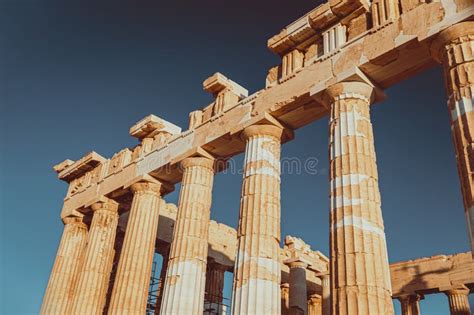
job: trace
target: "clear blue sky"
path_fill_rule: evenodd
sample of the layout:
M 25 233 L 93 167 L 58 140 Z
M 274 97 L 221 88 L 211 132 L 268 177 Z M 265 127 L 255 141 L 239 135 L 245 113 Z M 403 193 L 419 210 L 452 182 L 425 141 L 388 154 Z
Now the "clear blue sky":
M 267 69 L 280 61 L 266 49 L 266 41 L 283 27 L 316 5 L 317 1 L 294 1 L 272 0 L 227 2 L 215 1 L 110 1 L 1 0 L 0 5 L 0 125 L 1 130 L 0 179 L 1 221 L 0 252 L 0 314 L 33 314 L 38 312 L 62 230 L 59 214 L 67 186 L 56 178 L 51 166 L 67 158 L 76 160 L 92 149 L 107 157 L 125 147 L 135 145 L 136 141 L 128 135 L 128 127 L 151 112 L 186 129 L 190 111 L 208 104 L 212 98 L 202 90 L 202 81 L 217 70 L 254 92 L 264 86 Z M 468 243 L 450 129 L 441 69 L 436 67 L 387 90 L 388 100 L 374 107 L 372 112 L 381 191 L 390 262 L 419 257 L 468 251 Z M 282 233 L 301 237 L 316 249 L 328 254 L 328 141 L 327 118 L 296 131 L 296 140 L 283 146 L 283 157 L 318 158 L 318 174 L 284 174 L 282 178 Z M 212 218 L 235 227 L 237 223 L 241 179 L 240 175 L 218 174 L 215 181 Z M 447 298 L 443 295 L 426 296 L 422 304 L 422 312 L 434 315 L 448 314 Z M 165 198 L 176 203 L 179 186 L 175 192 Z

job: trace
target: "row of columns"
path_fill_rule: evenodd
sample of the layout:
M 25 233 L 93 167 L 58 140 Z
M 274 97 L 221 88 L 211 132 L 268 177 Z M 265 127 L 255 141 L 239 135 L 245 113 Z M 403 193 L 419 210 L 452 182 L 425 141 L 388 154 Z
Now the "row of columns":
M 119 206 L 117 202 L 109 199 L 105 199 L 92 205 L 93 215 L 88 234 L 84 223 L 77 223 L 81 218 L 66 218 L 64 232 L 59 250 L 46 292 L 41 311 L 42 314 L 101 314 L 104 310 L 111 272 L 115 254 L 114 246 L 119 217 L 118 210 Z M 142 182 L 131 185 L 131 189 L 134 195 L 120 257 L 114 280 L 113 289 L 108 307 L 108 314 L 125 313 L 141 313 L 145 311 L 156 237 L 159 209 L 165 204 L 161 197 L 161 185 L 153 182 Z M 79 235 L 77 231 L 81 232 L 82 242 L 76 242 L 75 250 L 63 251 L 63 244 L 73 244 L 71 237 Z M 58 287 L 68 287 L 65 293 L 56 292 Z M 65 299 L 62 294 L 68 295 Z
M 364 82 L 342 82 L 327 88 L 327 106 L 330 112 L 330 236 L 331 314 L 393 314 L 388 256 L 381 207 L 370 107 L 374 97 L 374 87 Z M 246 146 L 238 231 L 238 241 L 234 272 L 232 314 L 277 314 L 281 313 L 280 231 L 280 155 L 283 130 L 281 126 L 266 123 L 245 128 L 242 134 Z M 104 308 L 111 269 L 114 259 L 114 243 L 118 220 L 118 203 L 108 198 L 92 205 L 93 215 L 89 230 L 79 217 L 64 218 L 65 227 L 41 310 L 41 314 L 100 314 Z M 168 263 L 161 309 L 162 314 L 199 314 L 203 312 L 206 275 L 209 222 L 214 171 L 213 159 L 206 157 L 191 157 L 182 161 L 183 177 L 176 222 Z M 160 209 L 165 204 L 161 196 L 166 187 L 155 180 L 132 184 L 133 200 L 108 310 L 109 314 L 124 313 L 141 314 L 145 311 Z M 472 237 L 474 182 L 474 148 L 471 134 L 474 118 L 472 95 L 474 77 L 473 22 L 464 22 L 442 32 L 434 46 L 435 55 L 444 64 L 454 138 L 467 216 Z M 298 295 L 292 299 L 290 294 L 289 308 L 295 315 L 308 312 L 306 301 Z M 302 278 L 302 266 L 293 268 L 293 278 Z M 453 299 L 451 305 L 458 305 L 458 300 Z M 295 287 L 296 293 L 304 289 Z
M 450 313 L 452 315 L 471 315 L 471 312 L 468 298 L 470 291 L 467 287 L 461 286 L 454 289 L 444 291 L 448 298 Z M 420 306 L 420 302 L 424 297 L 419 294 L 415 294 L 411 295 L 405 295 L 396 298 L 400 301 L 402 315 L 421 315 Z

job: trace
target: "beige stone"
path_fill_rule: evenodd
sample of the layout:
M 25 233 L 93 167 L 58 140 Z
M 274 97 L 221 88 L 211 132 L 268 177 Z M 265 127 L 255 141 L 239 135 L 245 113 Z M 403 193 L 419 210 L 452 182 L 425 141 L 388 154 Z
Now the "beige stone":
M 110 308 L 113 289 L 115 282 L 117 274 L 119 262 L 123 246 L 124 239 L 125 237 L 125 233 L 119 229 L 117 229 L 114 246 L 114 256 L 111 270 L 108 285 L 108 289 L 107 291 L 105 307 L 104 306 L 103 314 L 107 314 Z M 119 220 L 120 222 L 120 217 Z
M 432 45 L 432 51 L 435 58 L 443 64 L 445 76 L 445 84 L 448 97 L 448 106 L 451 122 L 452 138 L 455 146 L 458 168 L 458 172 L 460 176 L 461 186 L 472 251 L 474 252 L 474 152 L 474 131 L 474 95 L 474 21 L 460 23 L 450 27 L 439 34 Z
M 138 122 L 130 128 L 130 135 L 139 139 L 149 138 L 161 133 L 167 133 L 165 134 L 175 135 L 181 133 L 181 128 L 154 115 L 149 115 Z
M 280 140 L 282 136 L 283 130 L 273 125 L 254 125 L 245 129 L 242 136 L 246 141 L 246 151 L 238 233 L 237 257 L 235 262 L 232 304 L 232 312 L 236 314 L 271 314 L 280 313 L 280 285 L 281 279 L 279 242 L 280 238 Z
M 70 305 L 74 295 L 74 291 L 79 270 L 81 266 L 83 251 L 85 247 L 87 238 L 87 226 L 82 221 L 82 217 L 67 217 L 63 219 L 64 225 L 64 229 L 48 284 L 46 290 L 41 308 L 40 314 L 64 314 Z
M 321 296 L 316 294 L 313 294 L 309 296 L 308 303 L 308 315 L 322 315 L 322 298 Z
M 281 314 L 284 315 L 288 315 L 290 311 L 289 300 L 289 283 L 283 283 L 280 285 L 281 295 Z
M 401 300 L 412 311 L 418 307 L 417 294 L 447 292 L 453 309 L 465 311 L 464 287 L 472 287 L 472 262 L 463 254 L 392 264 L 390 277 L 381 209 L 369 106 L 386 98 L 382 90 L 433 65 L 433 58 L 444 65 L 451 123 L 465 208 L 471 239 L 474 235 L 471 122 L 473 74 L 473 6 L 470 0 L 438 1 L 410 0 L 328 0 L 294 21 L 268 40 L 268 47 L 281 58 L 281 63 L 271 68 L 266 78 L 265 87 L 249 96 L 246 89 L 219 73 L 205 80 L 202 87 L 214 96 L 213 102 L 189 113 L 189 127 L 186 131 L 153 115 L 148 116 L 130 128 L 130 134 L 141 141 L 135 147 L 122 149 L 107 159 L 92 151 L 76 161 L 66 160 L 53 168 L 69 185 L 60 218 L 89 216 L 90 207 L 95 209 L 86 247 L 80 254 L 80 240 L 67 255 L 70 267 L 54 265 L 43 306 L 71 304 L 71 313 L 95 314 L 106 311 L 143 313 L 153 242 L 161 245 L 173 243 L 169 265 L 192 261 L 198 268 L 185 268 L 186 276 L 177 278 L 177 269 L 168 268 L 169 286 L 182 288 L 183 279 L 198 279 L 170 299 L 173 309 L 184 294 L 190 297 L 181 305 L 190 313 L 202 313 L 207 258 L 228 271 L 235 265 L 233 300 L 234 313 L 279 313 L 282 304 L 282 283 L 292 283 L 291 268 L 282 262 L 302 260 L 306 261 L 305 276 L 299 276 L 297 286 L 306 286 L 305 302 L 298 300 L 298 308 L 321 295 L 322 313 L 328 315 L 330 306 L 335 314 L 392 314 L 391 295 L 391 277 L 394 288 L 393 297 Z M 331 121 L 331 270 L 328 259 L 299 239 L 290 236 L 280 249 L 280 192 L 279 161 L 280 145 L 293 139 L 293 131 L 329 114 Z M 134 200 L 131 208 L 128 187 L 133 184 L 151 180 L 166 184 L 165 195 L 176 183 L 192 181 L 179 165 L 191 158 L 228 159 L 245 151 L 246 157 L 238 231 L 209 219 L 210 185 L 181 191 L 201 191 L 209 197 L 193 202 L 193 194 L 180 198 L 179 212 L 172 205 L 163 205 L 153 219 L 145 222 Z M 121 202 L 120 228 L 128 237 L 121 248 L 118 240 L 114 243 L 118 215 L 115 203 L 104 196 Z M 116 275 L 109 272 L 119 256 L 137 258 L 137 264 L 120 263 Z M 75 287 L 71 303 L 60 298 L 61 294 L 54 287 Z M 436 275 L 425 274 L 422 282 L 419 275 L 411 273 L 412 267 L 436 271 Z M 57 256 L 65 257 L 67 235 L 65 230 Z M 74 255 L 82 256 L 81 271 L 69 273 L 77 262 Z M 193 225 L 180 216 L 189 213 L 197 217 Z M 109 279 L 115 288 L 109 302 L 110 288 Z M 437 267 L 455 263 L 443 271 Z M 188 254 L 189 244 L 197 245 Z M 290 311 L 290 299 L 288 295 L 288 308 L 280 311 Z M 131 229 L 138 221 L 139 231 Z M 226 166 L 213 168 L 217 173 Z M 407 272 L 400 270 L 401 266 L 408 266 Z M 114 294 L 127 297 L 113 299 Z
M 203 314 L 204 303 L 206 267 L 208 252 L 208 242 L 212 188 L 214 172 L 214 160 L 204 157 L 190 157 L 182 160 L 183 179 L 178 207 L 178 211 L 170 253 L 161 309 L 161 314 Z
M 407 261 L 392 263 L 390 266 L 391 279 L 393 290 L 393 297 L 414 296 L 418 294 L 426 295 L 450 290 L 462 286 L 474 287 L 474 263 L 470 252 L 452 255 L 439 255 L 431 257 L 425 257 Z
M 394 314 L 391 298 L 391 286 L 386 243 L 382 215 L 372 128 L 370 120 L 369 106 L 374 96 L 372 87 L 365 83 L 355 82 L 334 84 L 327 91 L 330 101 L 330 169 L 331 203 L 330 224 L 331 274 L 332 314 Z
M 145 313 L 147 304 L 148 291 L 154 254 L 159 215 L 160 210 L 165 204 L 161 197 L 163 187 L 161 183 L 153 182 L 139 182 L 132 185 L 133 199 L 118 267 L 108 314 L 124 314 L 122 313 L 134 314 Z
M 114 254 L 114 244 L 118 219 L 118 204 L 112 200 L 105 200 L 92 204 L 93 216 L 89 232 L 83 260 L 81 264 L 81 268 L 79 273 L 73 301 L 70 310 L 65 313 L 74 314 L 102 314 L 106 299 L 108 285 Z
M 400 302 L 402 315 L 420 315 L 420 308 L 419 301 L 423 298 L 418 294 L 414 294 L 416 295 L 409 295 L 399 296 L 398 299 Z
M 136 157 L 112 174 L 108 174 L 104 169 L 99 181 L 82 189 L 78 189 L 69 194 L 64 203 L 62 217 L 77 213 L 86 208 L 102 195 L 108 195 L 123 187 L 124 182 L 132 181 L 151 173 L 161 174 L 163 180 L 175 183 L 180 181 L 179 169 L 164 173 L 167 166 L 179 156 L 183 156 L 199 147 L 204 148 L 212 155 L 229 157 L 244 152 L 245 145 L 237 136 L 242 130 L 253 123 L 263 119 L 269 114 L 285 125 L 293 129 L 299 128 L 323 117 L 328 113 L 324 105 L 316 98 L 328 87 L 356 75 L 358 71 L 371 78 L 378 86 L 386 88 L 432 65 L 433 61 L 428 48 L 429 42 L 443 30 L 472 16 L 473 12 L 472 6 L 467 5 L 465 0 L 457 0 L 452 3 L 434 1 L 413 6 L 398 17 L 378 28 L 373 27 L 365 31 L 361 30 L 331 53 L 319 55 L 309 54 L 301 69 L 287 80 L 281 80 L 281 71 L 277 72 L 278 80 L 271 79 L 272 88 L 266 88 L 240 100 L 222 112 L 214 111 L 214 103 L 202 109 L 202 120 L 199 113 L 195 118 L 191 130 L 172 137 L 165 144 L 158 146 L 141 158 Z M 366 2 L 356 1 L 352 4 L 348 1 L 340 0 L 322 4 L 289 25 L 277 36 L 269 42 L 269 47 L 282 56 L 295 49 L 307 54 L 308 50 L 323 46 L 323 33 L 339 24 L 347 28 L 350 35 L 352 25 L 351 20 L 361 19 L 361 15 L 372 13 L 367 10 Z M 88 172 L 98 171 L 99 165 L 96 166 Z
M 445 292 L 448 297 L 450 309 L 450 315 L 472 315 L 470 308 L 468 297 L 470 290 L 465 287 L 461 287 L 455 289 L 449 290 Z
M 331 307 L 331 278 L 329 274 L 326 274 L 321 277 L 322 295 L 322 315 L 330 315 Z
M 220 73 L 215 73 L 214 75 L 208 78 L 203 82 L 203 86 L 204 90 L 212 94 L 215 98 L 215 102 L 211 104 L 212 106 L 212 115 L 218 115 L 222 113 L 232 107 L 236 105 L 239 101 L 248 96 L 248 91 L 244 88 L 235 82 L 229 79 Z

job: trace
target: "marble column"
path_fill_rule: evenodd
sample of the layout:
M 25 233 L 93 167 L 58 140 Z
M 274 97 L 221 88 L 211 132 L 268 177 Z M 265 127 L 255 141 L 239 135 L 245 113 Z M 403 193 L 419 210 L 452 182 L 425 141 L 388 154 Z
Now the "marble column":
M 400 302 L 402 315 L 420 315 L 420 308 L 419 301 L 423 298 L 419 295 L 417 294 L 415 295 L 409 295 L 401 296 L 397 298 Z
M 450 116 L 452 138 L 454 143 L 464 205 L 472 251 L 474 254 L 474 103 L 473 99 L 474 83 L 474 21 L 466 21 L 452 26 L 440 33 L 433 43 L 432 48 L 433 57 L 444 66 L 445 85 L 448 98 L 448 108 Z
M 316 294 L 311 294 L 308 301 L 308 315 L 322 315 L 322 298 L 321 296 Z
M 290 309 L 289 311 L 290 315 L 304 315 L 308 313 L 307 306 L 307 292 L 306 273 L 306 269 L 308 264 L 302 261 L 298 260 L 288 262 L 284 262 L 290 267 L 289 297 L 289 305 Z
M 367 84 L 358 82 L 345 82 L 336 84 L 326 89 L 330 100 L 330 181 L 331 211 L 330 215 L 331 305 L 333 315 L 381 314 L 389 315 L 394 313 L 391 295 L 391 283 L 380 197 L 373 134 L 370 116 L 370 106 L 373 96 L 373 88 Z
M 472 315 L 470 308 L 468 296 L 469 296 L 470 290 L 466 287 L 462 287 L 455 289 L 449 290 L 445 292 L 449 300 L 450 312 L 451 315 Z
M 114 246 L 114 256 L 110 275 L 109 280 L 108 288 L 106 298 L 106 302 L 103 311 L 104 314 L 107 314 L 110 308 L 111 299 L 112 297 L 112 293 L 116 278 L 119 260 L 121 255 L 121 251 L 123 246 L 124 237 L 125 233 L 119 228 L 117 229 Z M 120 224 L 120 216 L 119 218 L 119 226 Z
M 281 295 L 281 314 L 284 315 L 289 315 L 289 308 L 290 310 L 289 301 L 289 283 L 284 283 L 280 285 Z
M 86 243 L 87 237 L 87 226 L 83 222 L 82 217 L 71 216 L 63 218 L 64 228 L 62 236 L 51 273 L 44 297 L 41 309 L 40 314 L 64 314 L 71 302 L 74 294 L 75 283 L 78 275 L 81 264 L 81 260 Z
M 173 237 L 161 309 L 161 314 L 202 314 L 204 305 L 205 281 L 208 247 L 208 242 L 213 179 L 214 175 L 214 160 L 202 157 L 189 157 L 180 162 L 183 169 L 183 177 L 179 200 L 177 217 Z
M 280 156 L 282 129 L 272 125 L 254 125 L 244 129 L 243 138 L 246 142 L 245 160 L 238 231 L 238 238 L 237 253 L 234 270 L 233 294 L 232 299 L 232 314 L 280 314 L 281 305 L 280 300 L 281 267 L 280 250 Z
M 208 262 L 206 275 L 205 298 L 205 314 L 214 315 L 223 314 L 223 299 L 224 279 L 224 275 L 226 270 L 225 266 L 215 263 L 209 264 Z
M 331 294 L 330 292 L 331 288 L 330 279 L 330 274 L 326 274 L 321 276 L 322 296 L 322 315 L 330 315 L 331 305 Z
M 102 314 L 105 303 L 109 280 L 114 254 L 114 244 L 118 222 L 118 203 L 112 200 L 108 200 L 103 202 L 98 202 L 92 205 L 93 215 L 84 256 L 76 288 L 71 310 L 68 314 Z
M 162 184 L 150 181 L 134 183 L 130 188 L 133 193 L 133 198 L 126 228 L 124 241 L 118 266 L 108 314 L 145 314 L 147 306 L 147 301 L 154 254 L 160 208 L 167 206 L 161 196 Z
M 155 308 L 155 315 L 159 315 L 161 307 L 163 295 L 164 285 L 166 277 L 169 258 L 170 250 L 170 245 L 165 245 L 164 248 L 159 251 L 162 256 L 162 263 L 160 273 L 158 286 L 157 291 L 157 296 Z

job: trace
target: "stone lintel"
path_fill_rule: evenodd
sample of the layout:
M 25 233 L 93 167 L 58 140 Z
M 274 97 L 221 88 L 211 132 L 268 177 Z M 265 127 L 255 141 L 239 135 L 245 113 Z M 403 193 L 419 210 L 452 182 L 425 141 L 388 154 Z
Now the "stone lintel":
M 75 161 L 68 159 L 67 159 L 63 161 L 62 162 L 57 164 L 53 166 L 53 170 L 58 174 L 60 173 L 67 168 L 73 164 L 74 164 Z
M 86 212 L 87 210 L 88 209 L 92 207 L 92 205 L 100 203 L 104 203 L 111 202 L 111 201 L 115 202 L 114 200 L 105 196 L 98 196 L 83 206 L 85 207 L 81 209 L 78 209 L 78 212 Z
M 293 258 L 285 259 L 283 262 L 283 263 L 291 268 L 298 266 L 301 268 L 307 269 L 311 264 L 311 262 L 303 257 L 295 257 Z
M 420 258 L 412 260 L 394 263 L 390 265 L 391 276 L 392 280 L 393 296 L 395 298 L 402 295 L 425 294 L 429 294 L 442 292 L 464 286 L 474 288 L 474 263 L 470 252 L 451 255 L 440 255 L 429 257 Z
M 106 159 L 97 153 L 93 151 L 84 156 L 84 157 L 66 167 L 58 174 L 58 178 L 62 180 L 70 183 L 73 179 L 77 178 L 96 167 L 97 165 L 106 161 Z M 60 165 L 69 160 L 67 160 L 59 164 Z
M 160 185 L 161 187 L 161 191 L 162 195 L 167 194 L 173 191 L 174 191 L 174 185 L 171 184 L 166 182 L 161 181 L 151 176 L 152 175 L 144 174 L 146 175 L 142 175 L 138 176 L 131 180 L 127 182 L 123 185 L 123 189 L 130 189 L 131 186 L 136 183 L 143 182 L 149 182 Z
M 203 89 L 208 92 L 215 96 L 225 89 L 228 89 L 238 96 L 238 97 L 242 99 L 248 96 L 248 90 L 243 87 L 237 83 L 229 79 L 221 73 L 218 72 L 206 79 L 203 83 Z
M 370 0 L 329 0 L 329 4 L 332 11 L 335 15 L 343 17 L 348 15 L 353 12 L 357 10 L 362 9 L 366 12 L 368 12 L 370 8 L 371 2 Z
M 214 155 L 230 157 L 243 152 L 245 147 L 237 136 L 229 137 L 230 132 L 236 134 L 247 126 L 249 121 L 257 121 L 263 117 L 265 113 L 269 113 L 286 125 L 296 129 L 304 126 L 327 115 L 327 110 L 320 103 L 310 96 L 310 90 L 320 83 L 333 80 L 336 84 L 340 75 L 357 66 L 375 83 L 382 88 L 387 88 L 434 64 L 429 51 L 428 40 L 450 25 L 458 23 L 472 16 L 474 8 L 464 8 L 458 12 L 446 9 L 449 3 L 431 2 L 416 7 L 402 14 L 400 18 L 387 24 L 382 28 L 372 28 L 349 41 L 335 54 L 306 65 L 289 80 L 278 84 L 271 88 L 262 90 L 249 97 L 212 119 L 207 116 L 199 126 L 191 133 L 171 139 L 167 145 L 156 149 L 135 164 L 131 164 L 116 173 L 109 176 L 97 185 L 93 185 L 65 199 L 61 216 L 68 216 L 76 209 L 80 208 L 89 200 L 99 194 L 107 195 L 122 186 L 125 178 L 130 178 L 145 173 L 158 172 L 166 167 L 172 159 L 193 147 L 201 146 Z M 411 23 L 422 15 L 427 18 L 426 23 Z M 377 65 L 379 61 L 385 61 L 389 59 L 390 63 L 382 65 Z M 445 14 L 441 16 L 438 13 L 444 10 Z M 373 47 L 370 43 L 376 43 Z M 394 58 L 394 52 L 398 57 Z
M 170 165 L 174 165 L 189 157 L 203 157 L 207 158 L 211 160 L 215 160 L 216 158 L 211 154 L 207 151 L 201 147 L 196 147 L 192 148 L 188 151 L 176 157 L 170 161 Z
M 217 157 L 213 155 L 206 150 L 201 147 L 194 147 L 188 151 L 178 156 L 172 160 L 170 162 L 170 166 L 172 166 L 176 165 L 185 159 L 191 157 L 200 157 L 207 158 L 213 161 L 214 161 L 214 172 L 216 173 L 224 171 L 228 166 L 227 159 L 225 158 Z
M 327 272 L 329 267 L 329 259 L 319 251 L 312 251 L 310 245 L 306 244 L 302 239 L 288 235 L 285 237 L 284 248 L 284 254 L 283 261 L 285 264 L 298 261 L 305 262 L 307 265 L 307 269 L 312 271 L 317 274 L 320 273 Z
M 347 82 L 358 82 L 365 83 L 374 89 L 374 94 L 372 104 L 380 103 L 386 100 L 386 95 L 384 91 L 375 83 L 361 70 L 357 67 L 353 67 L 339 74 L 335 77 L 329 79 L 325 81 L 320 82 L 316 84 L 311 88 L 309 93 L 312 98 L 325 107 L 328 108 L 328 104 L 330 104 L 330 100 L 328 100 L 326 91 L 330 87 L 335 85 L 335 84 Z
M 282 56 L 294 49 L 299 48 L 312 37 L 318 36 L 320 32 L 339 22 L 342 18 L 351 19 L 361 14 L 369 11 L 371 3 L 367 0 L 331 0 L 318 6 L 297 20 L 287 26 L 276 35 L 270 38 L 267 42 L 268 48 L 273 52 Z
M 135 137 L 141 140 L 144 138 L 152 137 L 160 133 L 166 133 L 172 135 L 177 135 L 181 133 L 181 128 L 175 125 L 152 114 L 147 116 L 141 120 L 131 127 L 129 132 L 131 136 Z
M 294 139 L 294 131 L 285 125 L 269 113 L 264 113 L 263 117 L 257 117 L 254 119 L 250 119 L 246 124 L 233 129 L 230 132 L 230 136 L 235 134 L 240 133 L 248 127 L 254 125 L 273 125 L 279 128 L 283 129 L 283 135 L 282 133 L 281 143 L 285 143 Z
M 330 25 L 335 24 L 338 19 L 336 15 L 332 11 L 328 2 L 322 4 L 308 13 L 309 22 L 315 30 L 321 31 L 329 27 Z
M 282 56 L 295 48 L 298 44 L 303 42 L 309 38 L 316 35 L 316 31 L 312 27 L 310 23 L 309 13 L 299 19 L 289 25 L 285 28 L 278 34 L 269 39 L 267 43 L 268 48 L 273 52 Z
M 321 278 L 326 276 L 330 276 L 329 268 L 328 270 L 321 272 L 315 272 L 315 276 Z

